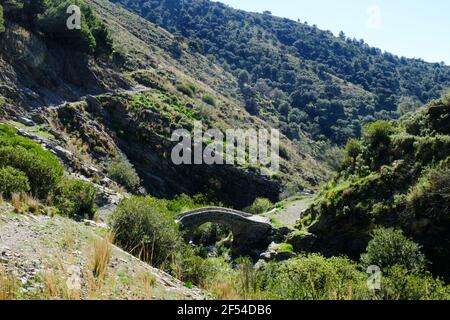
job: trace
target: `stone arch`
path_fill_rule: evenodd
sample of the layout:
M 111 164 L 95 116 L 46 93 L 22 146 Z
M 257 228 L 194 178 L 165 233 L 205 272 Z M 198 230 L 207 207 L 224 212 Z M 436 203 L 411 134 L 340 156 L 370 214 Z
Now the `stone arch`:
M 233 251 L 240 254 L 249 253 L 253 250 L 266 247 L 268 244 L 269 235 L 272 230 L 272 225 L 266 219 L 259 216 L 255 216 L 239 211 L 225 208 L 215 207 L 209 207 L 187 212 L 179 216 L 177 221 L 180 225 L 181 229 L 187 231 L 187 237 L 189 238 L 194 230 L 198 227 L 206 223 L 215 223 L 227 226 L 233 232 Z

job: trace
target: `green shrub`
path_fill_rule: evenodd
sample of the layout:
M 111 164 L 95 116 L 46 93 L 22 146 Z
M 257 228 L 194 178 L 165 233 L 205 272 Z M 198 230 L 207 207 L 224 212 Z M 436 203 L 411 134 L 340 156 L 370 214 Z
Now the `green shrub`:
M 195 91 L 188 85 L 182 84 L 178 84 L 176 87 L 177 90 L 190 97 L 193 97 L 195 93 Z
M 258 284 L 261 290 L 265 292 L 269 298 L 287 300 L 306 300 L 335 299 L 339 300 L 346 299 L 363 299 L 368 297 L 369 293 L 366 286 L 367 276 L 362 272 L 358 271 L 356 263 L 345 258 L 335 257 L 328 259 L 318 255 L 314 254 L 307 256 L 302 256 L 280 263 L 270 263 L 264 266 L 258 273 Z
M 122 158 L 117 158 L 110 163 L 107 168 L 108 176 L 113 180 L 126 188 L 129 192 L 137 192 L 140 186 L 141 181 L 134 168 L 128 161 Z
M 49 193 L 53 191 L 62 178 L 64 171 L 63 167 L 57 157 L 51 153 L 45 150 L 38 144 L 26 138 L 17 135 L 16 130 L 9 126 L 4 125 L 0 125 L 0 167 L 10 166 L 25 173 L 29 181 L 32 193 L 39 198 L 45 198 Z
M 96 212 L 95 200 L 98 191 L 92 183 L 85 181 L 68 178 L 65 178 L 59 185 L 55 193 L 54 201 L 56 206 L 61 214 L 71 217 L 80 216 L 84 218 L 93 219 Z
M 25 173 L 29 180 L 32 193 L 40 198 L 44 198 L 52 191 L 53 191 L 59 182 L 63 174 L 63 168 L 57 159 L 51 153 L 36 153 L 32 151 L 28 151 L 21 147 L 4 147 L 0 149 L 0 163 L 4 166 L 11 166 Z
M 389 137 L 394 131 L 394 127 L 390 122 L 382 121 L 378 121 L 376 122 L 370 123 L 364 126 L 362 130 L 362 134 L 365 141 L 372 145 L 377 145 L 383 143 L 389 142 Z
M 403 235 L 403 232 L 399 230 L 380 228 L 374 230 L 372 239 L 367 246 L 366 253 L 361 255 L 361 265 L 365 268 L 374 264 L 384 270 L 395 265 L 401 265 L 411 272 L 416 273 L 422 272 L 426 267 L 426 258 L 420 251 L 421 247 Z
M 204 246 L 214 245 L 219 241 L 229 236 L 231 230 L 225 226 L 220 224 L 210 223 L 206 223 L 196 229 L 193 234 L 193 243 L 200 244 Z
M 273 204 L 269 199 L 263 198 L 257 198 L 252 205 L 244 209 L 244 211 L 255 215 L 260 214 L 266 213 L 272 209 L 274 205 Z
M 171 267 L 170 273 L 177 278 L 182 281 L 186 283 L 191 283 L 197 286 L 202 286 L 210 273 L 208 260 L 197 256 L 192 248 L 184 244 L 182 253 L 181 250 L 175 254 Z
M 98 56 L 104 55 L 109 56 L 113 51 L 112 40 L 106 27 L 97 17 L 89 5 L 83 0 L 68 0 L 62 1 L 54 0 L 50 0 L 45 12 L 39 16 L 37 23 L 38 27 L 48 36 L 55 39 L 64 44 L 79 51 Z M 66 10 L 71 5 L 76 5 L 80 7 L 81 11 L 81 29 L 69 30 L 66 26 L 67 15 Z
M 185 194 L 181 194 L 171 200 L 168 200 L 166 204 L 167 208 L 173 216 L 178 215 L 184 212 L 203 207 L 212 206 L 222 206 L 222 204 L 218 202 L 211 202 L 205 195 L 201 194 L 197 194 L 191 197 Z
M 278 253 L 293 253 L 294 251 L 294 246 L 288 243 L 282 243 L 278 245 L 276 250 L 277 250 Z
M 450 211 L 450 201 L 449 197 L 450 191 L 450 160 L 442 161 L 442 164 L 433 168 L 426 170 L 415 186 L 410 189 L 406 198 L 407 205 L 407 209 L 403 216 L 409 216 L 409 218 L 416 218 L 420 216 L 425 216 L 431 218 L 441 218 L 445 219 Z
M 413 274 L 404 267 L 397 265 L 387 269 L 385 275 L 384 273 L 381 279 L 381 291 L 378 295 L 380 298 L 388 300 L 450 300 L 450 287 L 445 285 L 442 281 L 433 278 L 431 274 L 427 273 L 419 274 Z
M 23 172 L 18 170 L 11 167 L 0 168 L 0 194 L 1 194 L 9 198 L 13 192 L 14 193 L 29 192 L 30 188 L 29 182 L 27 176 Z
M 4 22 L 3 9 L 2 5 L 0 3 L 0 33 L 4 32 L 5 30 Z
M 347 143 L 345 147 L 345 156 L 352 159 L 356 159 L 356 158 L 361 152 L 361 144 L 358 140 L 354 139 L 350 139 Z
M 182 243 L 181 235 L 178 230 L 178 227 L 168 209 L 165 202 L 151 197 L 133 197 L 128 199 L 123 200 L 113 213 L 110 220 L 110 225 L 115 234 L 115 239 L 116 243 L 125 249 L 138 256 L 155 266 L 162 266 L 163 264 L 170 263 L 173 255 L 178 251 Z
M 205 94 L 202 98 L 203 101 L 208 104 L 212 106 L 216 106 L 216 101 L 214 97 L 208 94 Z

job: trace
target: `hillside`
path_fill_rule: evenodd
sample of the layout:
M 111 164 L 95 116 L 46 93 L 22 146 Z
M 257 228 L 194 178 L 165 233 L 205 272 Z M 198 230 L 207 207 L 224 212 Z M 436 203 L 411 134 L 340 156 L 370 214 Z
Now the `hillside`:
M 311 207 L 297 224 L 299 229 L 307 230 L 314 235 L 307 235 L 309 249 L 322 252 L 327 255 L 345 254 L 356 259 L 364 251 L 374 229 L 380 226 L 402 229 L 407 235 L 423 246 L 423 250 L 430 263 L 429 268 L 438 275 L 449 277 L 448 271 L 450 243 L 449 233 L 450 193 L 450 97 L 448 95 L 434 101 L 414 113 L 409 114 L 394 122 L 375 122 L 364 127 L 362 140 L 350 140 L 346 147 L 346 156 L 343 166 L 334 179 L 324 186 Z
M 180 35 L 180 45 L 184 45 L 211 58 L 240 80 L 240 94 L 245 101 L 247 110 L 278 127 L 290 138 L 294 140 L 305 134 L 315 140 L 329 141 L 342 145 L 351 137 L 359 136 L 362 124 L 376 120 L 386 120 L 412 110 L 441 95 L 442 91 L 450 86 L 450 67 L 440 64 L 432 64 L 418 60 L 402 58 L 369 46 L 362 40 L 348 39 L 343 32 L 336 38 L 331 32 L 319 30 L 316 26 L 276 17 L 267 12 L 263 14 L 250 13 L 234 9 L 220 3 L 207 0 L 113 0 L 173 33 Z
M 70 161 L 65 161 L 70 170 L 101 179 L 106 175 L 107 164 L 112 158 L 125 157 L 134 165 L 147 191 L 155 196 L 170 197 L 184 193 L 190 194 L 205 193 L 212 198 L 241 208 L 252 203 L 257 196 L 267 197 L 275 201 L 283 194 L 305 189 L 315 189 L 326 176 L 329 169 L 313 157 L 318 146 L 307 137 L 297 143 L 283 136 L 281 142 L 282 156 L 280 174 L 268 178 L 261 176 L 258 168 L 241 168 L 225 166 L 174 166 L 168 157 L 173 144 L 170 140 L 171 131 L 180 128 L 192 129 L 193 120 L 201 120 L 206 128 L 270 128 L 270 124 L 248 114 L 241 99 L 232 94 L 238 87 L 235 77 L 202 55 L 180 46 L 182 57 L 174 57 L 173 52 L 177 38 L 165 30 L 107 1 L 89 1 L 97 17 L 96 23 L 105 22 L 115 49 L 110 58 L 76 50 L 72 46 L 58 40 L 61 35 L 52 33 L 45 22 L 47 14 L 35 22 L 40 32 L 36 32 L 19 17 L 11 18 L 11 9 L 5 8 L 6 25 L 5 32 L 0 34 L 3 45 L 0 51 L 0 85 L 2 119 L 26 131 L 39 133 L 46 139 L 71 153 Z M 196 94 L 187 94 L 180 91 L 183 86 L 191 86 Z M 251 186 L 246 194 L 239 192 L 240 186 L 245 183 Z M 161 109 L 151 111 L 152 106 L 161 104 Z M 30 118 L 25 128 L 19 123 Z M 204 100 L 207 96 L 211 97 L 207 104 Z M 80 167 L 94 169 L 81 171 Z
M 101 226 L 89 226 L 66 218 L 14 213 L 14 208 L 6 203 L 0 203 L 0 299 L 65 300 L 69 299 L 134 300 L 203 300 L 208 296 L 199 290 L 186 288 L 183 283 L 163 272 L 152 267 L 111 244 L 108 239 L 106 230 Z M 98 278 L 93 271 L 97 263 L 106 263 L 102 276 Z M 5 298 L 4 293 L 10 294 Z M 102 255 L 109 252 L 107 256 Z
M 442 93 L 450 86 L 450 66 L 393 56 L 357 40 L 320 30 L 315 26 L 263 14 L 244 12 L 207 0 L 0 0 L 0 299 L 163 299 L 402 300 L 449 300 L 449 294 L 450 95 Z M 209 129 L 280 129 L 279 170 L 251 161 L 250 146 L 240 155 L 246 162 L 233 165 L 175 164 L 172 158 L 174 130 L 182 129 L 191 138 L 199 121 L 204 132 Z M 75 2 L 81 9 L 80 28 L 67 28 L 67 7 Z M 367 280 L 374 264 L 382 272 L 381 287 L 373 290 Z M 188 152 L 218 143 L 209 133 L 191 145 Z M 214 155 L 226 156 L 229 150 L 214 151 Z M 225 141 L 222 146 L 239 145 Z

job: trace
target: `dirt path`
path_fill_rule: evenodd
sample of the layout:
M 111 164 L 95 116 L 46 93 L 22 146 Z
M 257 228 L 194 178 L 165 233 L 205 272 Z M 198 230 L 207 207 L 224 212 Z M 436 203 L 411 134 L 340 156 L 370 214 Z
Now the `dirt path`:
M 304 198 L 290 202 L 287 202 L 282 209 L 278 209 L 275 213 L 272 213 L 265 216 L 272 220 L 274 220 L 278 223 L 284 226 L 289 227 L 294 227 L 298 219 L 300 219 L 302 212 L 308 208 L 311 204 L 313 200 L 313 197 L 304 197 Z

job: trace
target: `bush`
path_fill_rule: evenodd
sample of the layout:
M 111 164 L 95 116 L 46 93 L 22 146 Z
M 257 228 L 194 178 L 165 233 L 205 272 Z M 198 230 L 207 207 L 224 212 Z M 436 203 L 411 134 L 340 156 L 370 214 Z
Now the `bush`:
M 44 13 L 39 18 L 37 22 L 38 27 L 46 34 L 50 37 L 78 51 L 99 56 L 104 55 L 109 56 L 113 51 L 112 40 L 106 27 L 97 17 L 89 5 L 84 0 L 64 1 L 51 0 Z M 69 30 L 66 26 L 67 15 L 66 10 L 72 4 L 79 6 L 82 14 L 81 19 L 81 29 Z
M 292 253 L 294 252 L 294 248 L 292 244 L 286 243 L 281 243 L 277 245 L 276 251 L 279 253 Z
M 0 194 L 1 194 L 9 198 L 12 193 L 16 193 L 29 192 L 30 188 L 29 182 L 27 176 L 23 172 L 18 170 L 11 167 L 0 168 Z
M 207 94 L 203 96 L 202 99 L 204 102 L 212 106 L 216 106 L 216 101 L 214 97 L 208 94 Z
M 263 198 L 257 198 L 251 206 L 247 207 L 244 211 L 255 215 L 260 214 L 266 213 L 272 209 L 274 205 L 273 204 L 269 199 Z
M 190 86 L 183 84 L 178 84 L 176 87 L 177 90 L 190 97 L 193 97 L 195 92 L 194 91 Z
M 115 240 L 117 244 L 132 253 L 138 256 L 155 266 L 160 266 L 171 261 L 172 257 L 179 249 L 182 244 L 182 239 L 178 227 L 168 209 L 165 202 L 151 197 L 133 197 L 122 201 L 112 215 L 109 223 L 115 235 Z
M 21 137 L 16 134 L 16 130 L 11 127 L 4 125 L 0 125 L 0 167 L 10 166 L 26 174 L 30 183 L 31 191 L 34 195 L 40 198 L 45 198 L 49 193 L 53 191 L 61 180 L 64 172 L 63 167 L 57 157 L 51 153 L 45 150 L 38 144 L 28 139 Z
M 45 198 L 49 193 L 55 189 L 63 174 L 63 169 L 59 161 L 50 154 L 30 152 L 21 147 L 5 147 L 0 149 L 0 163 L 4 166 L 10 166 L 24 172 L 28 177 L 30 184 L 32 193 L 40 198 Z
M 136 172 L 134 168 L 129 162 L 122 158 L 119 158 L 112 161 L 108 166 L 107 170 L 109 178 L 110 178 L 121 185 L 125 187 L 128 191 L 133 192 L 137 192 L 140 186 L 140 179 Z
M 450 287 L 446 286 L 442 281 L 433 278 L 431 274 L 427 273 L 421 274 L 413 274 L 406 269 L 405 267 L 396 265 L 387 269 L 385 274 L 382 278 L 380 297 L 387 300 L 450 300 Z
M 361 152 L 361 145 L 359 141 L 355 139 L 350 139 L 347 143 L 345 147 L 345 156 L 352 159 L 356 159 L 356 158 Z
M 373 231 L 373 237 L 367 246 L 366 253 L 361 255 L 361 265 L 365 268 L 374 264 L 384 270 L 395 265 L 399 265 L 404 267 L 411 272 L 416 273 L 422 272 L 426 267 L 426 258 L 420 251 L 421 247 L 403 235 L 402 231 L 391 229 L 380 228 Z
M 369 293 L 366 284 L 367 276 L 362 272 L 358 272 L 356 263 L 345 258 L 335 257 L 328 259 L 318 255 L 315 254 L 307 256 L 302 256 L 280 263 L 270 263 L 266 265 L 259 271 L 258 278 L 258 284 L 261 290 L 265 291 L 268 297 L 274 299 L 292 300 L 349 299 L 362 299 L 368 297 Z
M 213 245 L 229 236 L 231 230 L 227 227 L 223 225 L 219 224 L 211 223 L 206 223 L 195 230 L 193 234 L 193 243 L 200 244 L 204 246 L 208 246 Z
M 55 194 L 55 200 L 54 198 L 55 205 L 59 210 L 61 214 L 71 217 L 80 216 L 84 218 L 93 219 L 96 212 L 95 200 L 98 191 L 92 183 L 88 182 L 69 178 L 65 178 L 60 184 Z
M 4 22 L 3 9 L 2 5 L 0 5 L 0 33 L 4 32 L 5 30 Z
M 410 215 L 412 216 L 409 218 L 427 217 L 435 220 L 442 218 L 444 221 L 450 211 L 450 200 L 448 195 L 450 194 L 450 160 L 442 161 L 442 164 L 433 168 L 426 170 L 415 186 L 411 188 L 407 196 L 407 209 L 403 216 Z
M 370 123 L 364 126 L 362 130 L 363 137 L 365 141 L 372 145 L 377 145 L 383 143 L 389 142 L 389 137 L 394 131 L 394 127 L 390 122 L 382 121 L 378 121 L 376 122 Z
M 183 251 L 176 254 L 172 263 L 170 273 L 177 278 L 182 281 L 186 283 L 191 283 L 197 286 L 202 286 L 210 273 L 208 260 L 197 256 L 192 248 L 185 245 Z

